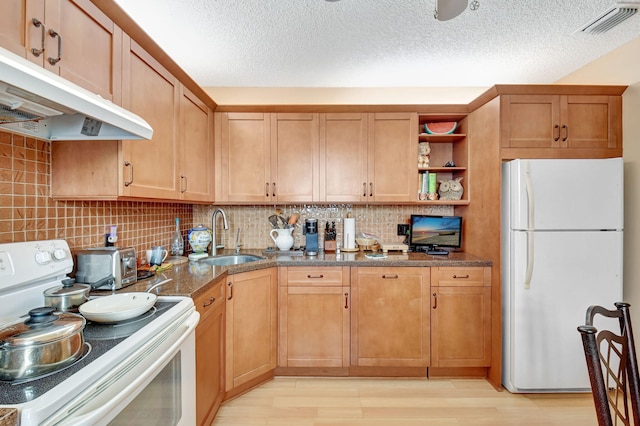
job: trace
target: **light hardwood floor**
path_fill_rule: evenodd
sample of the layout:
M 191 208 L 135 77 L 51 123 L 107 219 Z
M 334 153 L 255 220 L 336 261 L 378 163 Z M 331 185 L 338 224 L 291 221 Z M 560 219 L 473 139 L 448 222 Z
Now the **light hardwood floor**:
M 434 425 L 569 425 L 584 426 L 597 425 L 591 394 L 512 394 L 506 391 L 498 392 L 485 380 L 463 379 L 421 379 L 330 378 L 276 377 L 275 379 L 223 405 L 217 415 L 214 426 L 302 426 L 355 425 L 359 426 Z

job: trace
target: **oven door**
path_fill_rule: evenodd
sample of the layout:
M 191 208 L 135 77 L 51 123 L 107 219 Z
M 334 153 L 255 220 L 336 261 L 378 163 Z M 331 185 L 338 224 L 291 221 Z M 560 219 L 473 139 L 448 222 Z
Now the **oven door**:
M 42 425 L 117 425 L 121 424 L 152 425 L 158 424 L 183 426 L 195 424 L 195 328 L 199 319 L 199 314 L 191 310 L 182 320 L 174 324 L 172 331 L 156 337 L 146 343 L 106 376 L 100 379 L 63 408 L 45 421 Z

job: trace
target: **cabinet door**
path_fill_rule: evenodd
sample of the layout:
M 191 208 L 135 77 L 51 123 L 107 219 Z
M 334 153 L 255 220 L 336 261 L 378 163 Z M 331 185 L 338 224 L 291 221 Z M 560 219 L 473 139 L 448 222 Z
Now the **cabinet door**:
M 560 148 L 560 97 L 556 95 L 503 95 L 501 99 L 501 131 L 502 147 L 517 148 Z
M 562 129 L 561 142 L 563 147 L 571 149 L 609 149 L 621 147 L 621 131 L 622 101 L 620 96 L 562 96 L 561 108 L 563 123 L 567 127 Z
M 352 268 L 352 281 L 351 286 L 352 302 L 351 365 L 360 366 L 427 367 L 430 361 L 430 290 L 429 268 L 418 268 L 406 267 L 398 268 L 373 267 L 369 268 Z
M 491 342 L 491 287 L 432 287 L 431 336 L 432 354 L 431 361 L 433 367 L 481 367 L 490 366 Z
M 279 366 L 286 367 L 345 367 L 349 365 L 349 318 L 350 314 L 349 305 L 349 287 L 306 286 L 302 287 L 289 286 L 280 288 L 280 321 Z
M 124 141 L 122 153 L 123 157 L 122 168 L 123 178 L 122 195 L 136 197 L 171 199 L 179 199 L 179 178 L 177 170 L 179 166 L 179 155 L 177 143 L 177 122 L 179 102 L 179 83 L 171 74 L 134 41 L 129 39 L 127 56 L 125 55 L 125 65 L 123 101 L 125 107 L 140 116 L 150 124 L 154 131 L 151 140 Z
M 224 321 L 225 291 L 225 279 L 213 285 L 211 289 L 194 301 L 197 310 L 200 314 L 200 320 L 196 329 L 196 425 L 210 425 L 222 400 L 224 392 L 224 337 L 225 325 Z
M 277 363 L 277 275 L 276 268 L 267 269 L 232 275 L 228 279 L 226 314 L 226 392 L 274 369 Z
M 273 113 L 271 117 L 271 193 L 273 201 L 302 202 L 311 202 L 319 199 L 319 116 L 315 113 Z
M 122 30 L 89 0 L 4 0 L 0 17 L 0 46 L 5 48 L 43 67 L 88 90 L 116 103 L 121 102 Z M 34 24 L 34 19 L 40 22 L 39 27 Z M 58 61 L 60 47 L 62 55 Z M 50 30 L 59 35 L 51 35 Z M 44 49 L 44 52 L 33 52 Z
M 367 113 L 328 113 L 320 115 L 320 201 L 341 202 L 355 202 L 367 200 Z
M 370 201 L 415 201 L 417 192 L 417 179 L 415 173 L 416 168 L 417 148 L 415 140 L 415 131 L 418 122 L 416 113 L 370 113 L 369 117 L 368 146 L 368 172 L 367 193 Z
M 2 3 L 2 13 L 0 13 L 0 46 L 22 57 L 31 59 L 33 55 L 30 48 L 41 49 L 42 31 L 34 26 L 32 22 L 32 18 L 36 18 L 44 22 L 44 0 L 4 0 Z M 38 62 L 42 63 L 42 54 Z
M 215 122 L 216 128 L 216 135 L 221 135 L 215 141 L 217 151 L 220 155 L 219 167 L 216 167 L 216 200 L 220 201 L 243 202 L 263 202 L 271 200 L 271 171 L 270 120 L 268 114 L 258 113 L 217 113 Z
M 180 108 L 180 130 L 178 142 L 181 150 L 180 191 L 182 199 L 194 201 L 214 201 L 214 150 L 212 136 L 212 122 L 209 108 L 187 89 L 181 85 Z

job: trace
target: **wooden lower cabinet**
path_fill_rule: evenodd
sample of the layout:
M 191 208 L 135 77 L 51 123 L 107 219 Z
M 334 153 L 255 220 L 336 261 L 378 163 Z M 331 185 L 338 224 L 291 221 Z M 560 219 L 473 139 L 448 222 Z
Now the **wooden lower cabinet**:
M 282 267 L 279 271 L 279 344 L 278 367 L 349 367 L 350 307 L 349 267 Z
M 231 275 L 227 278 L 226 299 L 226 359 L 225 390 L 228 392 L 274 370 L 277 363 L 277 268 L 272 268 Z
M 196 329 L 196 425 L 211 425 L 224 396 L 224 347 L 225 325 L 225 280 L 221 279 L 216 283 L 204 294 L 194 300 L 196 308 L 200 315 L 200 320 Z
M 487 367 L 491 365 L 491 267 L 473 267 L 467 268 L 451 267 L 432 267 L 431 272 L 431 367 Z
M 429 268 L 415 267 L 353 267 L 351 271 L 352 316 L 351 321 L 351 365 L 362 367 L 427 367 L 430 362 L 430 277 Z

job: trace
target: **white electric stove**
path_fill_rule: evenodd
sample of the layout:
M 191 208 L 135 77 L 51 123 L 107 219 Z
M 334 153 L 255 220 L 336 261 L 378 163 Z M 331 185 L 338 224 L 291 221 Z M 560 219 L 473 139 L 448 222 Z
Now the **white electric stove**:
M 85 347 L 82 357 L 69 366 L 44 376 L 24 380 L 0 381 L 0 407 L 19 409 L 20 425 L 85 425 L 118 424 L 123 420 L 130 424 L 142 425 L 149 424 L 189 425 L 195 424 L 195 327 L 200 319 L 192 301 L 189 297 L 160 296 L 152 309 L 141 316 L 126 321 L 110 324 L 87 321 L 84 331 Z M 18 318 L 27 317 L 30 310 L 44 305 L 43 291 L 60 284 L 73 269 L 73 259 L 68 245 L 64 239 L 16 243 L 0 244 L 0 326 L 15 322 Z

